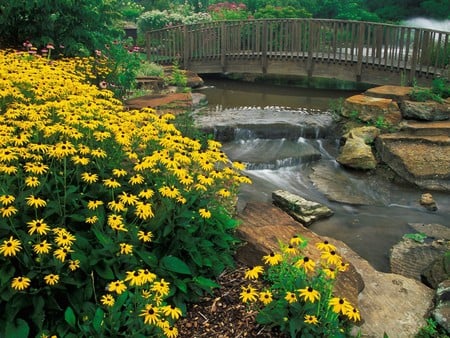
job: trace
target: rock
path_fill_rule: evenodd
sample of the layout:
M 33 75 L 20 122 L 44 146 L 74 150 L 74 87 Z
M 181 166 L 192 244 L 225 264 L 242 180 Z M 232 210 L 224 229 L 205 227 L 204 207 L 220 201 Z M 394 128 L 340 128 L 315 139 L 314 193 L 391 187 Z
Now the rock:
M 434 224 L 414 223 L 408 223 L 408 225 L 418 232 L 421 233 L 425 234 L 427 237 L 436 239 L 440 239 L 448 241 L 450 241 L 450 228 L 446 226 L 438 224 Z
M 419 203 L 423 206 L 428 210 L 432 211 L 436 211 L 437 209 L 437 205 L 433 198 L 433 196 L 429 193 L 425 193 L 421 195 L 421 197 Z
M 435 321 L 445 330 L 447 334 L 450 334 L 450 278 L 440 283 L 436 291 L 435 297 L 436 305 L 432 312 L 432 316 Z
M 308 241 L 308 245 L 305 249 L 304 254 L 317 262 L 320 258 L 320 252 L 315 246 L 316 243 L 325 241 L 324 239 L 300 224 L 285 212 L 271 204 L 265 203 L 248 203 L 238 216 L 242 222 L 237 229 L 237 235 L 246 244 L 239 247 L 236 254 L 236 259 L 241 262 L 249 266 L 262 265 L 262 256 L 272 252 L 276 252 L 280 251 L 279 242 L 288 243 L 291 238 L 296 235 L 300 236 Z M 358 293 L 364 288 L 364 284 L 360 275 L 350 266 L 348 270 L 344 273 L 338 274 L 335 290 L 336 294 L 346 298 L 356 306 L 358 302 Z M 333 240 L 329 241 L 334 245 L 339 241 Z
M 299 196 L 286 191 L 280 190 L 272 192 L 273 203 L 280 208 L 286 212 L 296 220 L 305 225 L 309 225 L 315 221 L 319 219 L 325 218 L 329 217 L 333 215 L 333 211 L 326 206 L 316 202 L 307 200 Z
M 390 266 L 392 272 L 398 274 L 421 281 L 421 276 L 424 270 L 428 268 L 436 259 L 440 259 L 450 248 L 450 242 L 439 240 L 434 240 L 430 242 L 426 241 L 422 243 L 416 241 L 408 238 L 403 238 L 401 241 L 393 246 L 390 253 Z
M 132 109 L 153 108 L 158 109 L 158 112 L 162 113 L 166 110 L 175 113 L 179 111 L 183 112 L 192 107 L 192 98 L 191 93 L 168 93 L 166 94 L 152 94 L 130 99 L 125 102 L 127 108 Z
M 422 282 L 431 288 L 436 289 L 440 283 L 450 278 L 450 252 L 447 251 L 443 256 L 439 258 L 432 262 L 430 266 L 425 268 L 421 275 Z
M 412 183 L 424 189 L 431 190 L 450 191 L 450 137 L 446 136 L 417 136 L 401 133 L 392 133 L 390 134 L 383 134 L 376 138 L 375 143 L 376 150 L 382 162 L 386 163 L 395 173 L 407 181 Z
M 414 88 L 411 87 L 386 85 L 384 86 L 380 86 L 368 89 L 364 94 L 365 95 L 378 98 L 386 98 L 391 99 L 397 102 L 401 102 L 409 98 L 409 96 Z
M 336 159 L 342 165 L 356 169 L 374 169 L 377 164 L 377 160 L 376 160 L 371 147 L 365 143 L 364 139 L 358 137 L 354 138 L 348 138 L 342 148 L 340 153 Z
M 249 203 L 238 217 L 242 222 L 237 231 L 238 235 L 246 244 L 239 248 L 235 257 L 240 261 L 251 266 L 260 265 L 262 256 L 278 249 L 278 239 L 286 243 L 294 235 L 299 235 L 306 238 L 312 244 L 326 240 L 335 245 L 340 255 L 350 263 L 350 268 L 347 272 L 338 275 L 337 285 L 335 287 L 335 293 L 347 298 L 352 304 L 356 304 L 361 313 L 362 324 L 354 330 L 360 332 L 362 337 L 371 337 L 376 338 L 383 337 L 386 333 L 389 337 L 406 338 L 415 336 L 421 327 L 426 325 L 425 318 L 432 305 L 433 290 L 415 280 L 395 274 L 378 272 L 365 260 L 360 257 L 343 242 L 325 237 L 320 237 L 301 225 L 285 213 L 271 204 L 261 203 Z M 312 251 L 305 254 L 317 257 L 317 252 Z M 341 276 L 346 276 L 345 282 L 340 280 Z M 308 244 L 308 248 L 316 249 Z M 359 297 L 355 297 L 359 291 Z
M 360 94 L 349 97 L 345 100 L 343 106 L 342 115 L 348 117 L 355 117 L 364 122 L 377 123 L 381 118 L 385 124 L 386 123 L 390 125 L 396 125 L 401 121 L 402 117 L 398 104 L 391 99 L 372 97 Z
M 407 100 L 403 101 L 400 105 L 401 110 L 403 118 L 418 120 L 433 121 L 437 121 L 446 120 L 450 119 L 450 100 L 448 99 L 442 103 L 433 101 L 419 102 Z
M 191 88 L 199 88 L 203 86 L 204 86 L 204 80 L 197 74 L 191 71 L 187 70 L 183 72 L 185 73 L 185 75 L 187 78 L 187 86 Z
M 363 139 L 366 144 L 372 144 L 377 136 L 380 134 L 380 130 L 378 128 L 371 126 L 362 126 L 364 127 L 359 127 L 351 129 L 350 131 L 343 135 L 344 140 L 351 138 L 359 138 Z

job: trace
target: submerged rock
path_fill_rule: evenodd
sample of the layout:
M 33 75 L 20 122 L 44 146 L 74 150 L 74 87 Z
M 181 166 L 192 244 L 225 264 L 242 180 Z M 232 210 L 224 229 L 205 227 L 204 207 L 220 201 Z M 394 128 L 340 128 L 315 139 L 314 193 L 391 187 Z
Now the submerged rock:
M 437 209 L 437 205 L 433 197 L 430 193 L 425 193 L 421 195 L 421 197 L 419 203 L 427 209 L 431 211 L 436 211 Z
M 336 159 L 342 165 L 356 169 L 365 169 L 363 170 L 374 169 L 377 165 L 377 161 L 374 155 L 370 146 L 366 144 L 363 138 L 356 137 L 354 138 L 348 138 L 343 146 L 339 155 Z

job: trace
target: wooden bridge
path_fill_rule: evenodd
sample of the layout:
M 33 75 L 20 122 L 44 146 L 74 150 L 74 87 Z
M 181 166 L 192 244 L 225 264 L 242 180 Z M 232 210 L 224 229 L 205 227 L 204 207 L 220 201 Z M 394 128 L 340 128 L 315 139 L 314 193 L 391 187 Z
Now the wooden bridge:
M 243 73 L 289 75 L 329 78 L 380 85 L 385 84 L 409 84 L 413 82 L 428 84 L 434 77 L 449 77 L 450 49 L 449 32 L 384 24 L 352 21 L 317 19 L 267 19 L 265 20 L 221 21 L 178 26 L 147 32 L 146 37 L 146 44 L 148 60 L 162 64 L 172 64 L 176 61 L 183 68 L 199 73 Z

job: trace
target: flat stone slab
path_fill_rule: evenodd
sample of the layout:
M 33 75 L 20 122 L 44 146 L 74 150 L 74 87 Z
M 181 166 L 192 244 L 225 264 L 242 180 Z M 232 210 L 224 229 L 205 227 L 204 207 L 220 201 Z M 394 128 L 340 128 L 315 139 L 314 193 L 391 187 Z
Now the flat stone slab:
M 442 136 L 442 135 L 450 137 L 450 120 L 448 121 L 419 122 L 411 120 L 404 120 L 401 124 L 401 130 L 407 132 L 412 135 L 423 136 Z
M 399 102 L 409 98 L 409 96 L 413 89 L 412 87 L 386 85 L 384 86 L 380 86 L 368 89 L 364 94 L 368 96 L 380 98 L 386 98 L 391 99 L 397 102 Z
M 396 125 L 401 121 L 402 117 L 398 104 L 394 100 L 387 98 L 382 98 L 367 96 L 362 94 L 358 94 L 350 97 L 345 100 L 343 106 L 342 114 L 347 117 L 353 117 L 366 122 L 376 123 L 381 117 L 385 123 L 389 123 L 391 125 Z

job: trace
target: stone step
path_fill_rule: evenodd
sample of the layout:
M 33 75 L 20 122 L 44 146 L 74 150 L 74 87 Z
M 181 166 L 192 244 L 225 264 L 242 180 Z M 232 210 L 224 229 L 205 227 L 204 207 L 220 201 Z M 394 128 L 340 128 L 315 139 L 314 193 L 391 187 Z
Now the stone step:
M 450 120 L 438 121 L 422 122 L 411 120 L 405 120 L 402 122 L 401 129 L 402 131 L 412 135 L 423 136 L 441 136 L 445 135 L 450 137 Z
M 383 134 L 378 136 L 378 138 L 388 141 L 401 141 L 405 144 L 410 143 L 426 143 L 430 144 L 447 146 L 450 145 L 450 136 L 442 134 L 430 135 L 416 134 L 409 131 L 400 131 L 402 132 Z

